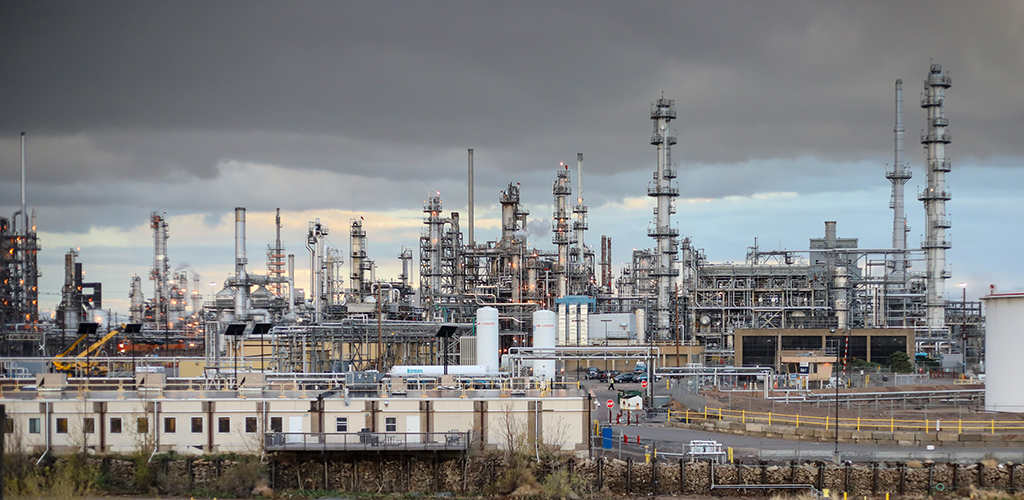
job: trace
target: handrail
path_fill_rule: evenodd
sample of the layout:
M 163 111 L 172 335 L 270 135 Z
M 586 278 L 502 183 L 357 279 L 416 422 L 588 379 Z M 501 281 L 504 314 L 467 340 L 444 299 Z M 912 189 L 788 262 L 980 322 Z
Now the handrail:
M 432 451 L 445 450 L 463 451 L 469 448 L 471 432 L 454 430 L 446 432 L 406 433 L 392 432 L 373 432 L 365 430 L 357 432 L 337 433 L 268 433 L 265 437 L 265 448 L 269 451 L 344 451 L 383 450 L 428 450 Z
M 841 417 L 837 421 L 835 417 L 748 411 L 722 408 L 706 408 L 702 411 L 686 410 L 669 411 L 667 420 L 685 421 L 687 423 L 694 420 L 727 420 L 742 423 L 777 425 L 784 425 L 822 427 L 827 430 L 842 429 L 860 431 L 878 431 L 951 432 L 962 434 L 966 431 L 978 431 L 993 434 L 997 431 L 1024 431 L 1024 421 L 1002 420 L 971 420 L 913 419 Z

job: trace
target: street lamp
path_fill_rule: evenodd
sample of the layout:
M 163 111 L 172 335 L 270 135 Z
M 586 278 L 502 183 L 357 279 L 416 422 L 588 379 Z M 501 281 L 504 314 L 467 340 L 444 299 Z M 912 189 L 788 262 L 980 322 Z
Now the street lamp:
M 964 377 L 966 377 L 966 357 L 967 343 L 966 320 L 966 289 L 967 285 L 964 281 L 959 284 L 963 291 L 962 308 L 961 341 L 961 346 L 963 361 L 963 368 L 962 368 Z

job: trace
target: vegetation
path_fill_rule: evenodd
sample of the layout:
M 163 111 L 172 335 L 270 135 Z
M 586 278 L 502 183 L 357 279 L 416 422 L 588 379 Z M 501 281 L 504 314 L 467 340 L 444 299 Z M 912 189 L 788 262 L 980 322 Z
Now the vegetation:
M 888 361 L 889 367 L 892 372 L 901 373 L 908 373 L 913 372 L 913 366 L 908 355 L 902 351 L 898 351 L 891 354 Z

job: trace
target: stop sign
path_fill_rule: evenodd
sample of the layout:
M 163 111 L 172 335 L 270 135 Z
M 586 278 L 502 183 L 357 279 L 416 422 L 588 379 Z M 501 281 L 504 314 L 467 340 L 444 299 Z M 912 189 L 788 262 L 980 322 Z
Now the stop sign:
M 641 385 L 643 388 L 647 388 L 648 384 L 648 382 L 647 380 L 643 380 L 641 383 Z
M 614 401 L 610 399 L 608 400 L 607 401 L 607 407 L 609 408 L 613 408 L 614 404 Z

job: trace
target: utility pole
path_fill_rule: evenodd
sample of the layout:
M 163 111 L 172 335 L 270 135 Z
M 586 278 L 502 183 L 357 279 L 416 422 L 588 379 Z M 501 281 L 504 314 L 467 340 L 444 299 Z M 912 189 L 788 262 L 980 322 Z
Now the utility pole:
M 966 283 L 962 282 L 959 286 L 963 289 L 962 309 L 961 344 L 963 363 L 962 372 L 965 379 L 966 377 L 967 355 L 966 356 L 968 335 L 966 328 Z

